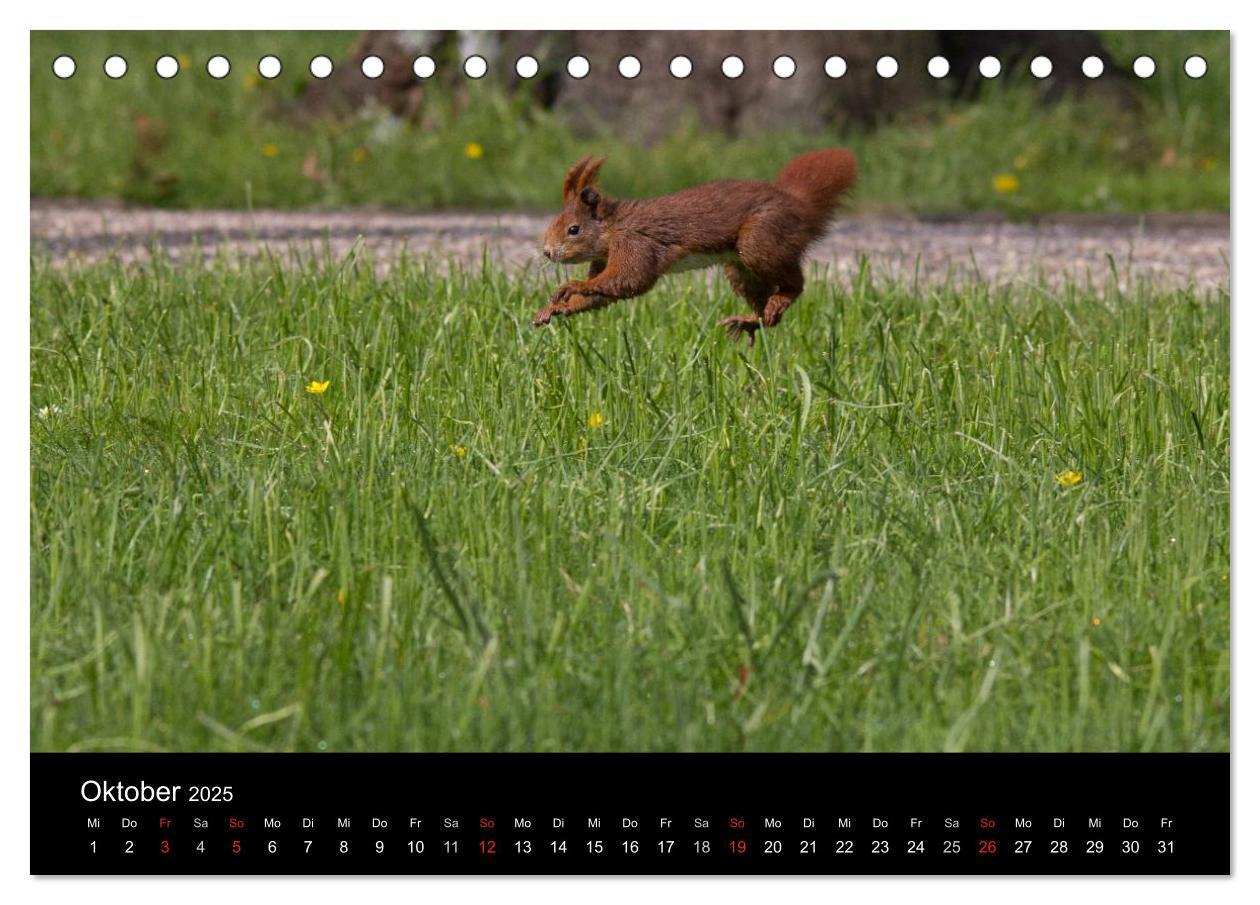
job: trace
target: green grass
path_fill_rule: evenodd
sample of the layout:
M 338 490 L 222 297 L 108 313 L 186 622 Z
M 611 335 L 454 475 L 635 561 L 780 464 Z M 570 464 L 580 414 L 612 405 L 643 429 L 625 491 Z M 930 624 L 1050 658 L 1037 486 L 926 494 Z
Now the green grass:
M 1219 292 L 1041 286 L 995 289 L 964 282 L 916 287 L 863 274 L 852 280 L 815 279 L 784 321 L 750 352 L 725 341 L 713 321 L 741 308 L 727 287 L 698 277 L 665 279 L 649 296 L 539 331 L 527 325 L 545 290 L 542 278 L 401 264 L 385 279 L 357 257 L 287 269 L 272 264 L 32 267 L 31 741 L 36 750 L 1227 750 L 1229 733 L 1229 296 Z M 1081 470 L 1079 486 L 1059 487 L 1056 474 Z M 319 397 L 302 389 L 311 379 L 332 381 Z
M 314 32 L 35 32 L 31 40 L 31 188 L 34 195 L 115 198 L 173 207 L 330 206 L 377 204 L 411 208 L 463 206 L 549 208 L 555 206 L 562 176 L 571 161 L 591 151 L 611 155 L 603 176 L 610 192 L 633 196 L 654 194 L 721 177 L 769 178 L 796 152 L 828 144 L 852 146 L 863 167 L 857 209 L 945 213 L 993 209 L 1017 217 L 1048 211 L 1124 212 L 1229 210 L 1229 40 L 1226 32 L 1118 32 L 1105 37 L 1120 66 L 1141 52 L 1153 55 L 1160 65 L 1155 77 L 1139 86 L 1138 110 L 1121 113 L 1094 100 L 1040 104 L 1022 67 L 988 85 L 978 102 L 940 101 L 924 110 L 902 113 L 877 128 L 816 135 L 775 133 L 738 139 L 686 128 L 649 147 L 627 136 L 578 134 L 522 97 L 506 97 L 488 80 L 463 84 L 466 96 L 456 100 L 429 86 L 423 116 L 403 122 L 378 111 L 351 118 L 298 119 L 292 105 L 310 81 L 305 62 L 318 52 L 342 61 L 352 35 Z M 152 63 L 163 52 L 186 56 L 188 68 L 169 83 L 154 75 Z M 218 83 L 204 73 L 204 61 L 213 53 L 226 53 L 235 63 L 230 77 Z M 60 52 L 76 56 L 80 73 L 64 83 L 51 75 L 50 62 Z M 106 78 L 99 67 L 111 52 L 128 56 L 132 70 L 118 82 Z M 253 67 L 265 52 L 279 55 L 286 67 L 275 81 L 260 80 Z M 1182 74 L 1179 63 L 1192 52 L 1210 60 L 1208 76 L 1195 82 Z M 1018 188 L 1002 194 L 993 183 L 1000 176 L 1016 177 Z M 464 151 L 471 142 L 482 146 L 483 156 L 472 160 Z

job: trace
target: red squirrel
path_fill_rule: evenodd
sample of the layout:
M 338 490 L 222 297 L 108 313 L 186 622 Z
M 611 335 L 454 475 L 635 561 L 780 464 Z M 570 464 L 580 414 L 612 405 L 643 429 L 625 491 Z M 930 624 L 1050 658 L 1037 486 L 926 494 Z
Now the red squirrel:
M 839 197 L 853 187 L 858 172 L 855 157 L 845 148 L 806 152 L 788 162 L 774 182 L 748 180 L 717 181 L 644 201 L 606 198 L 594 184 L 605 158 L 584 157 L 570 169 L 563 182 L 564 208 L 545 231 L 542 253 L 551 261 L 568 264 L 590 262 L 588 279 L 564 282 L 533 318 L 534 326 L 544 326 L 554 317 L 581 313 L 648 292 L 662 274 L 722 264 L 733 290 L 749 303 L 753 313 L 730 316 L 719 321 L 733 340 L 745 335 L 752 346 L 757 329 L 775 326 L 805 287 L 802 260 L 807 247 L 822 235 L 835 211 Z

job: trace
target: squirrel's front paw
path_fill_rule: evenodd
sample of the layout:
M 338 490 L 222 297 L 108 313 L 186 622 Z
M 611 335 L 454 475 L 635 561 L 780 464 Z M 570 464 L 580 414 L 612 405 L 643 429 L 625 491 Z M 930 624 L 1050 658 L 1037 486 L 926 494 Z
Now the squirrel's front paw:
M 546 326 L 553 316 L 564 313 L 563 305 L 552 304 L 542 307 L 534 316 L 532 322 L 533 326 L 537 327 Z
M 550 300 L 552 306 L 562 304 L 568 300 L 572 295 L 579 293 L 581 288 L 577 282 L 570 282 L 562 285 L 554 292 Z

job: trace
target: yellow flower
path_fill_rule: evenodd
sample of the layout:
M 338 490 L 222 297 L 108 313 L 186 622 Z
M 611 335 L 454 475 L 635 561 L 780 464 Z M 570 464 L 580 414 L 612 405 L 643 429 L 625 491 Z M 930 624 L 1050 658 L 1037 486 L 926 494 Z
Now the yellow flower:
M 1013 164 L 1014 168 L 1018 170 L 1023 170 L 1028 166 L 1029 160 L 1026 155 L 1019 155 L 1014 159 Z
M 279 146 L 273 143 L 267 143 L 262 146 L 261 151 L 264 156 L 269 158 L 273 158 L 277 156 L 279 152 Z
M 336 601 L 339 606 L 344 606 L 347 599 L 347 592 L 345 588 L 339 589 L 336 597 Z
M 1083 474 L 1079 471 L 1071 469 L 1056 475 L 1056 480 L 1059 485 L 1063 487 L 1070 487 L 1078 485 L 1083 479 Z
M 603 425 L 604 421 L 602 414 L 598 412 L 596 412 L 589 415 L 587 423 L 590 429 L 595 429 L 599 428 Z
M 310 394 L 317 395 L 321 395 L 327 391 L 331 384 L 331 380 L 319 381 L 312 380 L 305 387 L 305 391 Z
M 360 146 L 353 149 L 351 156 L 352 161 L 356 163 L 360 163 L 367 159 L 368 155 L 368 152 L 366 148 Z
M 475 160 L 481 159 L 484 155 L 484 149 L 482 145 L 476 142 L 471 142 L 465 145 L 463 153 L 468 159 Z
M 462 459 L 467 455 L 467 449 L 463 445 L 453 444 L 450 447 L 455 456 Z
M 1019 182 L 1018 178 L 1010 174 L 1002 174 L 995 177 L 992 182 L 993 189 L 1000 194 L 1009 194 L 1015 192 L 1019 187 Z
M 1096 616 L 1092 618 L 1092 625 L 1096 627 L 1101 625 L 1102 621 L 1100 617 Z
M 177 59 L 181 70 L 185 70 L 192 66 L 192 57 L 186 53 L 177 54 Z

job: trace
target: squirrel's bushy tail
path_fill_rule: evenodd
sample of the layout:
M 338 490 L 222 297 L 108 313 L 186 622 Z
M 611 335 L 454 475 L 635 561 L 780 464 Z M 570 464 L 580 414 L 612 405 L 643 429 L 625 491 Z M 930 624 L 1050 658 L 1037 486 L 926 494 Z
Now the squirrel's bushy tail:
M 854 155 L 846 149 L 838 148 L 806 152 L 790 160 L 780 172 L 775 183 L 776 187 L 803 203 L 815 234 L 821 234 L 834 212 L 841 195 L 852 188 L 857 178 L 857 164 Z

